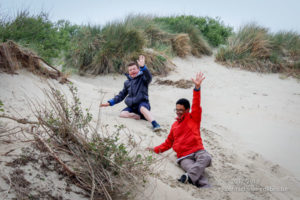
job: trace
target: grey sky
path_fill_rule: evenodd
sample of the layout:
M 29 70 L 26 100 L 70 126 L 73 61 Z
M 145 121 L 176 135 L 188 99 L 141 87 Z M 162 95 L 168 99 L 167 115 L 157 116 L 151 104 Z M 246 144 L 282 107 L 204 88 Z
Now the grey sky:
M 187 0 L 183 1 L 169 0 L 150 0 L 146 1 L 140 0 L 64 0 L 0 0 L 0 11 L 6 15 L 14 15 L 19 9 L 27 9 L 33 14 L 38 13 L 42 10 L 48 12 L 51 20 L 55 21 L 61 19 L 66 19 L 77 24 L 84 24 L 88 23 L 95 24 L 104 24 L 107 22 L 118 19 L 122 19 L 129 14 L 151 14 L 160 16 L 186 14 L 190 14 L 198 16 L 220 17 L 225 24 L 233 26 L 236 29 L 243 24 L 254 21 L 263 26 L 268 28 L 272 31 L 287 30 L 293 30 L 300 33 L 300 0 Z

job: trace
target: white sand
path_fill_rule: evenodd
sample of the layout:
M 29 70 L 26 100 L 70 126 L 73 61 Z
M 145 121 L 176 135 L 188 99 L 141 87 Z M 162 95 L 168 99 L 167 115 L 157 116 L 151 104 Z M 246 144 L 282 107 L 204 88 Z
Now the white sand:
M 207 174 L 212 185 L 212 189 L 199 189 L 191 185 L 185 185 L 178 183 L 176 179 L 184 172 L 176 164 L 175 153 L 171 150 L 155 157 L 162 160 L 155 170 L 160 173 L 160 177 L 150 177 L 149 184 L 143 194 L 138 194 L 137 199 L 168 199 L 295 199 L 300 198 L 300 161 L 297 155 L 300 149 L 300 84 L 293 78 L 282 79 L 276 74 L 259 74 L 225 67 L 215 63 L 213 57 L 206 57 L 199 59 L 190 57 L 184 60 L 177 58 L 172 61 L 178 66 L 169 76 L 162 78 L 175 81 L 181 79 L 189 79 L 194 76 L 196 72 L 202 71 L 206 77 L 202 87 L 202 105 L 203 109 L 202 122 L 202 135 L 206 149 L 213 155 L 213 166 L 206 170 Z M 169 129 L 175 118 L 174 107 L 177 99 L 183 97 L 192 100 L 192 89 L 180 89 L 174 87 L 154 84 L 155 78 L 150 87 L 150 103 L 155 117 L 164 129 L 159 136 L 153 133 L 149 122 L 130 119 L 123 119 L 118 117 L 119 112 L 125 107 L 124 103 L 101 110 L 101 122 L 111 127 L 115 124 L 123 124 L 138 138 L 142 140 L 140 149 L 158 145 L 165 140 Z M 17 108 L 22 115 L 29 115 L 28 111 L 24 106 L 24 93 L 33 98 L 38 97 L 43 100 L 42 92 L 37 87 L 46 87 L 42 80 L 27 72 L 23 72 L 17 76 L 12 76 L 5 74 L 0 74 L 0 98 L 9 110 L 9 106 Z M 107 76 L 87 77 L 73 76 L 71 79 L 78 88 L 83 107 L 90 107 L 93 116 L 97 116 L 98 106 L 102 96 L 107 101 L 121 90 L 126 77 L 119 75 L 109 75 Z M 1 155 L 8 150 L 1 144 Z M 57 85 L 65 90 L 65 86 Z

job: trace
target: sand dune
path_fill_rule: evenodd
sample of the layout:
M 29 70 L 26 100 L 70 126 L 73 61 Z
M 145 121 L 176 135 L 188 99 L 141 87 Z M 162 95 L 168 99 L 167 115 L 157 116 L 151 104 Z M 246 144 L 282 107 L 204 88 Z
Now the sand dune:
M 203 114 L 201 128 L 205 147 L 213 157 L 213 165 L 205 171 L 212 185 L 211 189 L 199 189 L 191 185 L 182 185 L 176 179 L 184 172 L 177 166 L 175 154 L 171 149 L 162 155 L 153 155 L 159 159 L 163 159 L 161 163 L 154 168 L 158 175 L 149 177 L 148 187 L 139 189 L 136 199 L 290 199 L 300 199 L 300 161 L 297 156 L 300 144 L 300 116 L 300 84 L 293 78 L 282 79 L 278 74 L 260 74 L 224 67 L 214 62 L 214 57 L 206 57 L 199 59 L 190 57 L 183 60 L 176 57 L 173 61 L 176 65 L 176 69 L 166 77 L 159 77 L 160 79 L 176 81 L 193 77 L 196 72 L 201 71 L 207 76 L 202 87 L 202 100 Z M 125 107 L 124 103 L 101 110 L 101 122 L 112 128 L 116 124 L 124 124 L 136 138 L 141 140 L 140 148 L 157 145 L 164 141 L 173 122 L 175 117 L 173 110 L 177 99 L 183 97 L 192 99 L 192 88 L 184 89 L 166 85 L 158 85 L 154 80 L 150 87 L 150 100 L 153 113 L 158 122 L 162 125 L 163 131 L 156 135 L 148 122 L 118 118 L 119 111 Z M 39 88 L 47 87 L 44 81 L 27 72 L 21 72 L 17 77 L 0 73 L 0 98 L 4 103 L 7 109 L 16 108 L 21 115 L 26 116 L 30 114 L 25 106 L 25 93 L 28 97 L 44 99 L 43 95 Z M 126 77 L 119 75 L 107 75 L 109 76 L 86 77 L 74 76 L 70 78 L 78 88 L 79 94 L 84 107 L 90 107 L 93 116 L 97 116 L 99 102 L 102 98 L 106 100 L 119 92 Z M 16 146 L 1 144 L 0 148 L 2 173 L 9 173 L 14 169 L 4 164 L 14 157 L 2 156 L 10 149 L 21 149 L 23 144 Z M 61 192 L 63 199 L 84 199 L 78 188 L 71 188 L 71 193 Z M 47 179 L 52 179 L 52 187 L 57 187 L 58 176 L 52 175 Z M 5 192 L 8 187 L 1 179 L 1 191 Z M 65 91 L 66 86 L 56 85 Z M 35 182 L 39 179 L 30 179 L 27 174 L 28 179 Z M 61 190 L 55 190 L 57 194 Z M 14 197 L 11 193 L 9 197 Z

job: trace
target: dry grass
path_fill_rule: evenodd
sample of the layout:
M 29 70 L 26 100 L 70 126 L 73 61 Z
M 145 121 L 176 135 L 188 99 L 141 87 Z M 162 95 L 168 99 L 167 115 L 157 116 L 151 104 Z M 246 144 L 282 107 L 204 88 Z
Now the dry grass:
M 145 55 L 146 60 L 146 64 L 149 69 L 153 75 L 160 75 L 164 76 L 168 74 L 169 70 L 170 72 L 172 68 L 171 68 L 174 64 L 169 61 L 168 56 L 162 54 L 153 50 L 149 50 L 145 49 L 143 53 L 143 55 Z
M 179 88 L 187 89 L 193 87 L 194 84 L 193 83 L 191 80 L 187 80 L 181 79 L 177 81 L 168 80 L 164 80 L 158 79 L 154 82 L 161 85 L 168 85 L 173 86 Z
M 172 38 L 172 34 L 166 32 L 157 27 L 158 26 L 152 25 L 148 25 L 150 26 L 146 27 L 144 31 L 145 33 L 146 39 L 147 37 L 148 42 L 147 42 L 149 47 L 154 47 L 156 45 L 161 44 L 165 44 L 170 45 L 170 38 Z
M 4 113 L 0 115 L 0 118 L 11 119 L 22 124 L 27 125 L 26 130 L 34 137 L 38 144 L 41 144 L 50 155 L 54 158 L 65 174 L 71 178 L 76 185 L 90 193 L 90 199 L 123 199 L 132 198 L 133 192 L 136 192 L 136 188 L 143 186 L 146 181 L 145 177 L 151 173 L 150 165 L 152 161 L 152 156 L 146 156 L 138 150 L 138 143 L 134 140 L 132 135 L 124 130 L 122 125 L 116 126 L 115 132 L 109 132 L 106 128 L 99 125 L 99 118 L 95 127 L 90 124 L 92 117 L 88 112 L 83 111 L 80 101 L 77 95 L 77 90 L 71 83 L 69 87 L 72 98 L 67 98 L 64 93 L 56 89 L 50 85 L 48 90 L 43 90 L 48 102 L 37 102 L 27 99 L 36 121 L 29 121 L 25 119 L 19 119 L 13 116 L 9 116 Z M 126 141 L 121 140 L 119 134 L 127 134 Z M 73 162 L 65 162 L 66 158 Z
M 9 42 L 2 43 L 0 46 L 0 70 L 4 72 L 12 74 L 16 74 L 16 71 L 20 69 L 24 68 L 35 74 L 48 78 L 56 79 L 60 79 L 60 83 L 64 83 L 68 81 L 66 76 L 54 67 L 49 64 L 44 60 L 38 56 L 34 53 L 28 50 L 22 48 L 18 45 L 12 41 L 7 41 Z
M 173 50 L 177 56 L 183 58 L 190 54 L 197 57 L 201 57 L 203 55 L 212 55 L 212 51 L 209 45 L 203 38 L 200 33 L 196 28 L 192 27 L 188 27 L 186 31 L 188 33 L 184 34 L 184 33 L 176 35 L 172 38 L 172 44 Z
M 216 60 L 226 65 L 237 67 L 251 71 L 264 72 L 283 73 L 297 77 L 299 77 L 300 71 L 299 63 L 300 53 L 300 35 L 293 33 L 280 33 L 273 35 L 269 33 L 267 29 L 254 24 L 248 24 L 239 30 L 237 34 L 229 38 L 227 46 L 221 47 L 216 56 Z
M 170 41 L 172 41 L 172 45 L 173 49 L 177 56 L 183 58 L 190 54 L 191 52 L 190 39 L 188 34 L 177 34 L 179 35 L 175 35 L 175 37 Z
M 201 32 L 194 27 L 188 29 L 188 32 L 190 39 L 192 49 L 191 52 L 193 56 L 200 57 L 203 55 L 212 55 L 212 51 L 209 45 L 203 38 Z

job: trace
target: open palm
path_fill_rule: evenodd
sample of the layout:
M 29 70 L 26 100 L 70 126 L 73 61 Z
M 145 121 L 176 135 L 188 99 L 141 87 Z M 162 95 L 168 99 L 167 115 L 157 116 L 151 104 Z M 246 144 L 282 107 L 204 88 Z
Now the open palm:
M 202 83 L 202 82 L 205 78 L 202 72 L 198 72 L 200 73 L 197 73 L 195 79 L 193 77 L 192 80 L 194 83 L 196 88 L 199 89 Z
M 141 67 L 143 67 L 145 64 L 145 56 L 141 55 L 139 56 L 139 60 L 137 60 L 138 65 Z

